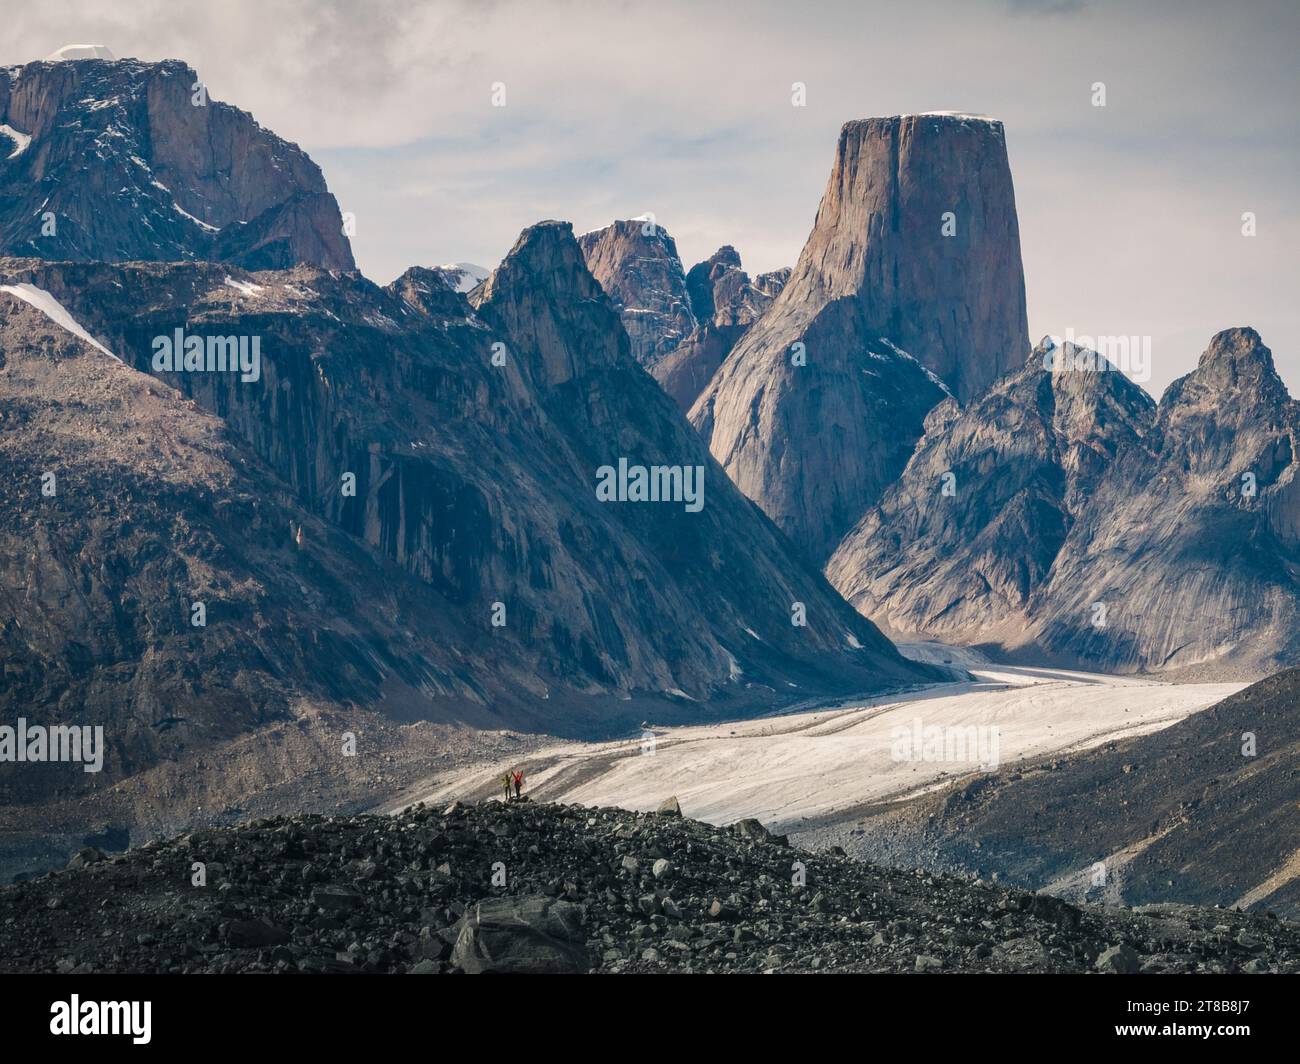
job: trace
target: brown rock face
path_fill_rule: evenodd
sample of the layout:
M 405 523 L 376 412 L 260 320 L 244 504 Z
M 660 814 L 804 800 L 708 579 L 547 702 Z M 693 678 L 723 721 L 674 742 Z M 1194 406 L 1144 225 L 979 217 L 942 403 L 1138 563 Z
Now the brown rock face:
M 9 292 L 0 292 L 0 603 L 0 711 L 8 724 L 23 715 L 32 725 L 102 727 L 102 773 L 86 773 L 80 764 L 10 763 L 0 777 L 0 805 L 78 793 L 302 715 L 304 708 L 340 712 L 354 706 L 421 707 L 423 716 L 492 726 L 505 708 L 527 713 L 522 692 L 533 667 L 513 645 L 476 633 L 468 614 L 336 525 L 318 515 L 221 419 L 200 409 L 165 384 L 112 359 Z M 106 284 L 134 279 L 118 267 L 85 267 L 103 273 Z M 195 625 L 194 603 L 204 604 L 203 625 Z
M 688 410 L 736 343 L 779 294 L 789 274 L 789 268 L 762 275 L 752 281 L 741 267 L 741 259 L 733 247 L 724 246 L 709 259 L 693 267 L 687 276 L 687 288 L 697 325 L 686 339 L 652 368 L 652 374 L 683 411 Z
M 941 115 L 908 115 L 849 122 L 841 132 L 835 164 L 812 233 L 787 286 L 783 309 L 810 313 L 839 297 L 861 301 L 866 326 L 902 347 L 943 380 L 962 404 L 984 391 L 994 380 L 1022 365 L 1029 350 L 1018 224 L 1002 123 L 978 118 Z
M 779 297 L 737 345 L 691 409 L 690 417 L 734 481 L 782 527 L 822 560 L 901 470 L 922 428 L 925 412 L 948 390 L 962 402 L 978 394 L 1005 371 L 1023 364 L 1028 348 L 1018 232 L 1002 128 L 997 122 L 946 116 L 907 116 L 851 122 L 841 132 L 835 163 L 811 236 Z M 802 345 L 809 373 L 791 367 L 795 345 Z M 954 235 L 944 236 L 945 214 L 951 212 Z
M 214 263 L 59 263 L 0 259 L 0 284 L 43 290 L 128 365 L 85 347 L 12 292 L 0 292 L 0 502 L 0 600 L 17 603 L 11 621 L 0 618 L 0 709 L 12 718 L 25 706 L 75 707 L 105 727 L 110 779 L 141 771 L 178 752 L 233 741 L 292 713 L 305 700 L 343 715 L 355 709 L 419 719 L 574 732 L 628 727 L 652 711 L 656 720 L 682 719 L 707 700 L 736 711 L 831 691 L 848 693 L 929 678 L 929 670 L 906 661 L 811 568 L 726 478 L 669 398 L 632 359 L 616 313 L 586 268 L 567 224 L 531 228 L 470 304 L 435 270 L 413 269 L 384 290 L 356 275 L 309 267 L 254 273 Z M 599 499 L 598 468 L 618 461 L 702 467 L 702 506 Z M 253 380 L 222 369 L 155 367 L 156 340 L 180 329 L 186 337 L 258 339 L 261 361 Z M 196 636 L 188 612 L 194 599 L 207 601 L 208 626 Z M 35 772 L 27 798 L 71 782 Z M 59 474 L 57 497 L 39 495 L 44 470 Z M 791 624 L 793 603 L 803 603 L 807 626 Z
M 181 61 L 150 62 L 91 60 L 33 63 L 0 71 L 0 121 L 31 139 L 16 155 L 6 139 L 0 152 L 0 253 L 55 259 L 122 261 L 171 261 L 198 259 L 229 262 L 253 269 L 289 268 L 301 262 L 344 271 L 355 267 L 339 210 L 317 166 L 299 149 L 264 129 L 247 113 L 215 100 L 194 104 L 196 73 Z
M 620 220 L 609 226 L 577 237 L 588 269 L 607 294 L 620 314 L 635 360 L 650 370 L 690 334 L 696 323 L 686 289 L 685 274 L 673 239 L 663 227 L 647 220 Z

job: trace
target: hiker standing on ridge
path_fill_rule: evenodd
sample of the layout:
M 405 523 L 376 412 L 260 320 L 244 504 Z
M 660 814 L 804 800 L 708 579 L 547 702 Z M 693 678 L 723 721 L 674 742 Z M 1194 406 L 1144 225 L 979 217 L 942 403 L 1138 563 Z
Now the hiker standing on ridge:
M 523 770 L 516 770 L 513 774 L 513 780 L 515 792 L 515 800 L 519 800 L 521 796 L 521 792 L 524 775 Z
M 502 785 L 504 790 L 504 801 L 509 802 L 511 799 L 511 774 L 507 770 L 499 780 Z

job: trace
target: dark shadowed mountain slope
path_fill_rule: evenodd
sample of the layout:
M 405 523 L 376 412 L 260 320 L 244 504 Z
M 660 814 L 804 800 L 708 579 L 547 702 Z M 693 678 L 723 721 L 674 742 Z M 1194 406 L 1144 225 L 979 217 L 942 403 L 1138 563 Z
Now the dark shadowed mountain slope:
M 705 505 L 695 513 L 679 505 L 624 503 L 598 505 L 656 561 L 654 569 L 632 566 L 643 596 L 668 585 L 707 599 L 694 605 L 710 617 L 706 626 L 718 631 L 740 630 L 746 639 L 739 645 L 729 638 L 722 643 L 727 662 L 739 665 L 744 677 L 776 682 L 773 664 L 790 669 L 805 655 L 865 654 L 861 661 L 885 675 L 895 675 L 901 659 L 872 626 L 863 630 L 848 623 L 852 617 L 815 568 L 801 561 L 788 543 L 731 484 L 666 394 L 631 359 L 613 309 L 585 267 L 568 223 L 549 222 L 527 229 L 503 264 L 473 296 L 480 316 L 498 333 L 508 336 L 539 405 L 573 450 L 577 483 L 589 486 L 597 469 L 620 462 L 696 467 L 703 471 Z M 807 627 L 791 624 L 793 603 L 803 602 L 810 619 Z M 663 586 L 658 572 L 673 582 Z
M 697 324 L 681 344 L 652 367 L 652 374 L 683 411 L 688 410 L 736 343 L 771 304 L 789 276 L 789 268 L 762 275 L 752 280 L 742 268 L 739 255 L 729 246 L 724 246 L 707 260 L 694 266 L 687 275 L 687 286 Z
M 1300 919 L 1300 770 L 1300 669 L 1270 677 L 1167 729 L 1016 773 L 990 777 L 923 800 L 902 815 L 922 830 L 920 849 L 929 851 L 940 866 L 976 869 L 1034 889 L 1046 889 L 1072 898 L 1134 905 L 1156 902 L 1238 905 Z M 909 830 L 881 822 L 878 829 L 888 838 Z
M 788 546 L 713 468 L 706 470 L 704 508 L 693 514 L 679 504 L 601 503 L 594 492 L 598 466 L 625 457 L 646 462 L 685 462 L 700 445 L 671 403 L 631 359 L 616 317 L 568 236 L 534 256 L 530 240 L 498 272 L 492 292 L 517 295 L 508 314 L 498 295 L 492 324 L 432 276 L 413 270 L 385 291 L 358 277 L 311 269 L 254 274 L 208 264 L 58 265 L 9 259 L 3 277 L 51 292 L 110 349 L 175 387 L 245 440 L 305 507 L 378 553 L 445 608 L 471 639 L 492 638 L 529 663 L 529 674 L 509 681 L 548 728 L 613 726 L 638 711 L 631 699 L 718 699 L 716 712 L 803 695 L 823 686 L 848 689 L 911 681 L 929 674 L 903 661 L 871 626 L 847 608 L 818 573 L 793 560 Z M 154 342 L 179 330 L 190 336 L 258 337 L 262 361 L 256 381 L 235 373 L 154 371 Z M 806 603 L 808 628 L 790 625 L 792 601 Z M 584 382 L 564 391 L 566 359 Z M 500 367 L 491 360 L 497 342 L 510 352 Z
M 1271 353 L 1252 328 L 1236 328 L 1217 333 L 1194 372 L 1171 384 L 1161 399 L 1153 429 L 1140 445 L 1123 449 L 1079 515 L 1030 611 L 1033 621 L 1024 641 L 1050 654 L 1115 670 L 1210 668 L 1257 676 L 1300 661 L 1300 481 L 1297 477 L 1300 412 L 1274 369 Z
M 1206 676 L 1253 678 L 1300 661 L 1300 495 L 1296 459 L 1300 411 L 1274 370 L 1271 353 L 1252 329 L 1231 329 L 1216 335 L 1195 372 L 1170 385 L 1157 408 L 1119 372 L 1091 369 L 1096 360 L 1069 349 L 1065 370 L 1045 371 L 1041 359 L 1061 352 L 1040 347 L 1025 368 L 963 411 L 940 406 L 904 474 L 838 549 L 827 568 L 833 583 L 865 613 L 893 633 L 993 646 L 1001 653 L 1116 671 L 1200 670 Z
M 314 515 L 226 424 L 165 385 L 79 339 L 14 292 L 0 291 L 0 708 L 8 725 L 23 715 L 33 727 L 66 724 L 104 727 L 103 774 L 85 773 L 79 764 L 6 764 L 0 804 L 75 794 L 283 720 L 352 705 L 376 705 L 400 719 L 409 713 L 488 726 L 533 710 L 527 691 L 534 664 L 517 646 L 504 642 L 347 533 Z
M 263 128 L 248 113 L 198 94 L 198 77 L 185 63 L 87 59 L 0 68 L 0 121 L 10 132 L 0 131 L 0 254 L 34 256 L 52 260 L 165 261 L 196 259 L 231 262 L 251 269 L 280 269 L 303 262 L 345 271 L 355 266 L 338 207 L 318 167 L 298 148 Z
M 826 567 L 829 579 L 858 609 L 891 632 L 963 643 L 976 643 L 1017 636 L 1030 621 L 1026 612 L 1033 596 L 1047 578 L 1065 538 L 1116 457 L 1139 443 L 1154 422 L 1155 404 L 1140 387 L 1104 362 L 1097 370 L 1052 372 L 1044 363 L 1060 350 L 1045 340 L 1019 372 L 1002 379 L 985 395 L 960 411 L 951 399 L 931 412 L 926 434 L 899 479 L 840 545 Z M 1078 349 L 1066 344 L 1070 365 L 1078 364 Z
M 821 562 L 901 471 L 921 433 L 924 414 L 948 391 L 965 403 L 1004 373 L 1023 364 L 1028 348 L 1018 229 L 1001 123 L 961 116 L 920 115 L 854 121 L 845 125 L 813 230 L 780 296 L 727 357 L 689 414 L 737 485 Z M 795 349 L 806 355 L 808 372 L 792 367 Z M 923 369 L 937 378 L 928 385 L 920 374 Z

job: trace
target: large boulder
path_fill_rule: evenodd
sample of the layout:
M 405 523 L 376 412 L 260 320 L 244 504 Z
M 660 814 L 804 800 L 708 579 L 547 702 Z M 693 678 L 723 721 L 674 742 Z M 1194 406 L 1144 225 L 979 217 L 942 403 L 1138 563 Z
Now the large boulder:
M 470 974 L 499 973 L 559 974 L 587 972 L 593 965 L 585 949 L 581 909 L 575 904 L 541 895 L 484 899 L 470 907 L 458 924 L 458 935 L 452 956 L 452 962 Z

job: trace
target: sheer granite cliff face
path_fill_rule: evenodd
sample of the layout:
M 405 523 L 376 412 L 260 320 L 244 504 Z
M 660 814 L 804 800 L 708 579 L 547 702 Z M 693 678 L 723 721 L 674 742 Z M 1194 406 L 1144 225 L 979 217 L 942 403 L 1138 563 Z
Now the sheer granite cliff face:
M 35 256 L 51 260 L 172 261 L 196 259 L 228 262 L 252 269 L 284 269 L 303 262 L 341 271 L 355 268 L 339 209 L 318 167 L 298 148 L 263 128 L 245 111 L 204 97 L 195 105 L 197 74 L 183 62 L 85 59 L 0 68 L 0 121 L 22 137 L 22 143 L 0 136 L 0 254 Z
M 781 294 L 731 352 L 690 411 L 690 418 L 739 487 L 817 558 L 823 561 L 901 470 L 921 433 L 924 414 L 948 392 L 963 402 L 976 397 L 1000 376 L 1024 363 L 1028 348 L 1018 230 L 1001 123 L 961 116 L 923 115 L 853 121 L 843 128 L 830 178 L 811 235 Z M 803 369 L 792 364 L 799 351 L 807 358 Z M 953 235 L 943 235 L 949 213 Z
M 929 678 L 853 611 L 726 479 L 674 405 L 632 359 L 616 313 L 588 272 L 567 224 L 531 228 L 470 304 L 436 271 L 413 269 L 384 290 L 357 276 L 308 267 L 255 273 L 208 263 L 89 264 L 0 259 L 0 284 L 48 293 L 125 365 L 94 351 L 14 294 L 2 291 L 6 484 L 15 495 L 6 512 L 2 584 L 15 612 L 6 630 L 3 708 L 77 706 L 105 725 L 115 777 L 284 718 L 305 701 L 433 720 L 575 732 L 629 727 L 650 711 L 659 721 L 690 716 L 695 702 L 726 713 L 831 691 L 867 690 Z M 704 467 L 703 507 L 597 500 L 597 469 L 620 461 Z M 229 371 L 157 368 L 158 338 L 257 337 L 261 361 L 253 381 Z M 57 500 L 40 499 L 40 474 L 47 466 L 60 474 Z M 191 601 L 207 601 L 208 625 L 198 636 L 188 627 Z M 808 626 L 791 625 L 793 603 L 803 602 Z

